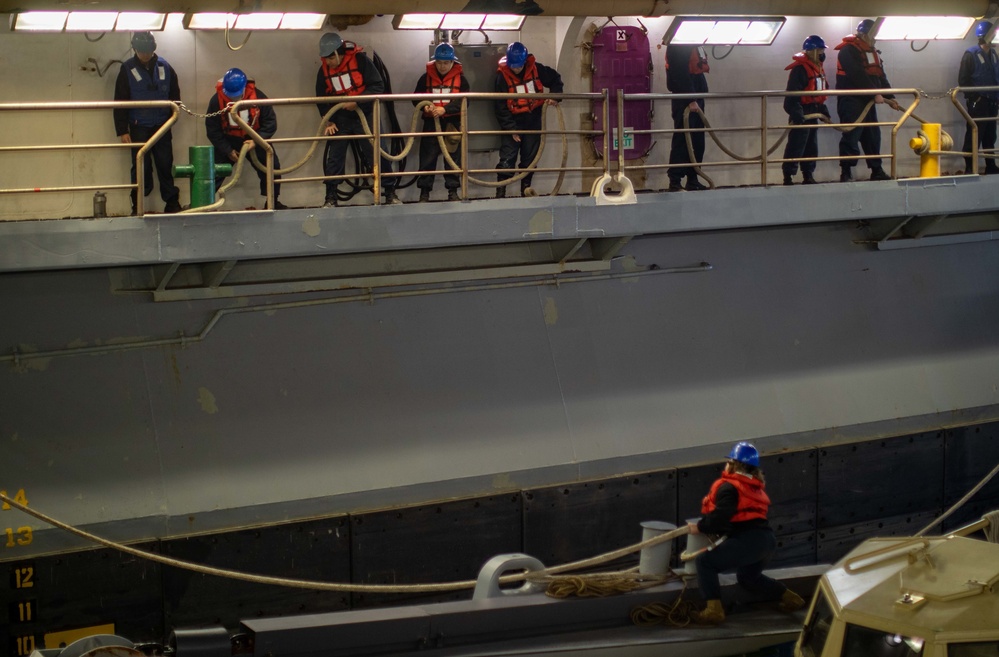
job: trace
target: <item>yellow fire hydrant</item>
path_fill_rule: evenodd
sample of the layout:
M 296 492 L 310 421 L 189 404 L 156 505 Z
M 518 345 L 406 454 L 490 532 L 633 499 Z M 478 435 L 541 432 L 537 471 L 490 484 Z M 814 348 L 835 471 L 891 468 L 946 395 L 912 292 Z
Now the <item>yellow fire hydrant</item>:
M 909 143 L 914 152 L 920 156 L 920 177 L 939 177 L 941 173 L 940 164 L 941 151 L 947 151 L 953 148 L 952 138 L 942 129 L 942 125 L 938 123 L 922 123 L 916 137 L 912 138 Z

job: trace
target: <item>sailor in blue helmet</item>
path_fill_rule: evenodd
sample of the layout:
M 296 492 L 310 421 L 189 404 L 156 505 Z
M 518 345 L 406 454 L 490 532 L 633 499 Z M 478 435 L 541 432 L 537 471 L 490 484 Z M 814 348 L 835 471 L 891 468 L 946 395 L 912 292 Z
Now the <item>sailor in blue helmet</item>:
M 843 95 L 836 97 L 840 123 L 861 123 L 857 127 L 842 134 L 839 146 L 839 154 L 848 158 L 840 161 L 841 171 L 840 182 L 853 181 L 852 168 L 857 165 L 861 147 L 867 156 L 866 160 L 872 181 L 889 180 L 890 176 L 884 171 L 880 157 L 881 127 L 866 125 L 878 122 L 876 105 L 886 104 L 896 110 L 901 110 L 893 95 L 882 95 L 878 90 L 892 87 L 885 74 L 879 51 L 875 50 L 874 19 L 864 19 L 858 25 L 854 34 L 844 37 L 842 42 L 835 48 L 838 52 L 837 63 L 836 90 L 868 89 L 872 95 Z M 873 100 L 875 105 L 862 117 L 863 110 Z
M 706 604 L 706 610 L 692 614 L 695 620 L 702 623 L 719 623 L 725 620 L 725 612 L 720 599 L 719 573 L 735 569 L 739 584 L 763 599 L 779 601 L 778 609 L 785 612 L 792 612 L 804 606 L 804 600 L 781 583 L 763 574 L 763 570 L 776 549 L 776 539 L 767 519 L 770 500 L 766 492 L 758 450 L 749 442 L 739 442 L 731 450 L 719 479 L 715 481 L 702 501 L 701 518 L 695 523 L 689 523 L 690 533 L 697 534 L 721 535 L 727 538 L 708 551 L 702 552 L 696 559 L 698 583 Z
M 825 104 L 827 97 L 823 92 L 828 88 L 824 71 L 826 43 L 819 35 L 811 35 L 804 40 L 801 51 L 794 55 L 792 63 L 785 68 L 789 72 L 786 91 L 810 92 L 806 95 L 785 97 L 784 108 L 792 125 L 818 125 L 819 119 L 814 115 L 824 115 L 827 119 L 831 116 Z M 784 154 L 785 161 L 782 165 L 784 185 L 793 185 L 792 177 L 797 173 L 799 165 L 797 158 L 818 158 L 818 129 L 790 129 Z M 816 168 L 816 160 L 800 162 L 804 184 L 815 184 L 814 172 Z M 806 119 L 810 114 L 814 117 Z
M 978 43 L 970 48 L 963 54 L 959 69 L 958 84 L 963 87 L 999 86 L 999 57 L 992 43 L 995 32 L 993 23 L 987 20 L 981 20 L 976 25 L 975 32 Z M 997 135 L 996 118 L 999 113 L 999 92 L 993 91 L 964 92 L 968 111 L 973 119 L 986 119 L 977 121 L 978 143 L 982 150 L 990 150 L 995 147 Z M 985 174 L 999 174 L 999 167 L 993 157 L 994 153 L 989 153 L 986 158 Z M 966 130 L 962 152 L 971 153 L 974 137 L 970 124 Z M 970 155 L 965 155 L 965 174 L 973 173 L 972 159 Z
M 244 141 L 252 141 L 246 132 L 227 111 L 219 115 L 219 110 L 237 101 L 263 99 L 268 98 L 240 68 L 230 68 L 215 85 L 215 92 L 210 99 L 206 112 L 209 116 L 205 120 L 207 136 L 215 149 L 215 161 L 236 163 Z M 271 105 L 245 107 L 239 111 L 240 118 L 265 140 L 273 137 L 277 129 L 276 113 Z M 267 197 L 267 174 L 253 167 L 259 178 L 261 195 Z M 278 200 L 281 185 L 274 184 L 274 209 L 288 209 Z M 254 151 L 261 164 L 266 164 L 266 151 L 258 145 Z M 273 157 L 273 169 L 280 169 L 280 162 L 275 150 Z M 216 190 L 220 187 L 225 176 L 220 176 L 215 179 Z
M 116 80 L 114 96 L 114 101 L 144 101 L 161 100 L 180 101 L 180 89 L 176 73 L 166 60 L 156 55 L 156 41 L 151 33 L 141 31 L 133 34 L 130 43 L 136 55 L 123 62 Z M 173 170 L 172 130 L 163 134 L 144 156 L 144 171 L 143 190 L 144 196 L 148 196 L 153 190 L 153 164 L 155 163 L 161 197 L 165 204 L 165 213 L 180 212 L 179 189 L 174 185 Z M 115 130 L 122 143 L 140 143 L 148 141 L 172 115 L 168 108 L 122 108 L 113 110 Z M 136 151 L 130 151 L 131 164 L 131 183 L 136 184 Z M 131 191 L 132 215 L 136 213 L 137 199 L 136 190 Z
M 441 130 L 455 133 L 460 130 L 461 100 L 450 99 L 450 94 L 467 93 L 470 87 L 467 78 L 463 75 L 461 63 L 457 59 L 454 47 L 446 42 L 435 47 L 434 58 L 426 64 L 426 71 L 418 80 L 414 93 L 421 94 L 434 94 L 432 105 L 423 107 L 423 129 L 424 133 L 436 131 L 435 117 L 439 120 Z M 419 154 L 421 171 L 435 171 L 441 154 L 438 136 L 421 137 Z M 429 202 L 435 179 L 433 174 L 421 174 L 416 181 L 420 190 L 419 202 Z M 444 177 L 448 201 L 459 200 L 460 176 L 455 173 L 446 173 Z M 461 165 L 461 148 L 448 146 L 449 154 L 456 164 Z M 457 142 L 451 141 L 456 146 Z
M 514 169 L 519 154 L 519 168 L 526 168 L 536 157 L 540 144 L 540 134 L 526 134 L 522 131 L 540 131 L 542 127 L 542 107 L 546 102 L 552 106 L 558 102 L 553 99 L 546 100 L 525 96 L 495 102 L 495 113 L 501 129 L 510 131 L 502 136 L 498 169 Z M 538 62 L 523 43 L 513 42 L 507 47 L 506 56 L 500 59 L 493 89 L 498 93 L 519 93 L 523 94 L 548 93 L 563 93 L 563 81 L 557 71 Z M 521 196 L 537 196 L 531 185 L 533 171 L 520 180 Z M 513 177 L 513 173 L 497 173 L 497 181 L 503 181 Z M 506 186 L 499 186 L 496 191 L 496 198 L 506 197 Z

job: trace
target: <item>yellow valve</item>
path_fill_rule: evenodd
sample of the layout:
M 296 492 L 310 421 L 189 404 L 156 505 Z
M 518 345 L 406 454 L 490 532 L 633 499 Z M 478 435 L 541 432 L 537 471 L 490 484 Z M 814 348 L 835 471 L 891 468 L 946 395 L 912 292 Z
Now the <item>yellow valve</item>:
M 920 156 L 920 177 L 940 177 L 940 154 L 943 137 L 942 125 L 938 123 L 923 123 L 916 136 L 910 140 L 909 144 L 913 151 Z

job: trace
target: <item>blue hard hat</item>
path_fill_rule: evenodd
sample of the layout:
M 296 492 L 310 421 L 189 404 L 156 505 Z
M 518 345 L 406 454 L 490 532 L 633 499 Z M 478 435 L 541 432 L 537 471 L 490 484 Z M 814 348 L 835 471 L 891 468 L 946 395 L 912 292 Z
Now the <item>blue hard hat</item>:
M 817 35 L 811 35 L 805 39 L 802 46 L 802 50 L 805 51 L 817 49 L 824 49 L 827 47 L 823 39 Z
M 329 57 L 343 45 L 343 41 L 338 33 L 327 33 L 321 36 L 319 47 L 319 52 L 321 57 Z
M 225 74 L 222 80 L 224 93 L 230 98 L 242 95 L 246 86 L 247 81 L 247 77 L 241 69 L 237 68 L 231 68 Z
M 522 67 L 527 63 L 528 51 L 524 44 L 520 42 L 513 42 L 507 47 L 506 56 L 506 60 L 507 66 L 513 68 Z
M 154 52 L 156 48 L 156 41 L 150 31 L 140 31 L 133 34 L 131 38 L 131 45 L 134 50 L 138 52 L 149 53 Z
M 876 21 L 872 19 L 863 19 L 858 25 L 856 31 L 857 34 L 867 34 L 871 31 L 874 26 Z
M 993 23 L 987 20 L 980 20 L 976 25 L 975 29 L 975 33 L 977 38 L 982 39 L 986 37 L 993 28 Z
M 435 48 L 433 59 L 440 61 L 455 61 L 456 59 L 455 51 L 452 45 L 445 43 L 441 43 Z
M 760 462 L 758 450 L 751 444 L 747 442 L 738 442 L 732 449 L 727 458 L 753 467 L 759 467 Z

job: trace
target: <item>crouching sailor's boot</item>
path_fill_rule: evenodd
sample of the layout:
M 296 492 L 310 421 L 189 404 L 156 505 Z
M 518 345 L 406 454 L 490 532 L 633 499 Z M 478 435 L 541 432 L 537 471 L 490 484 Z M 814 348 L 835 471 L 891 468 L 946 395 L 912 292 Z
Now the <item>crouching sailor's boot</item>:
M 703 611 L 697 612 L 693 612 L 691 615 L 694 621 L 701 624 L 719 624 L 725 620 L 725 613 L 722 604 L 720 600 L 707 600 L 706 607 Z
M 800 596 L 790 589 L 786 589 L 783 594 L 779 602 L 778 607 L 779 611 L 786 613 L 794 612 L 805 606 L 805 600 Z

